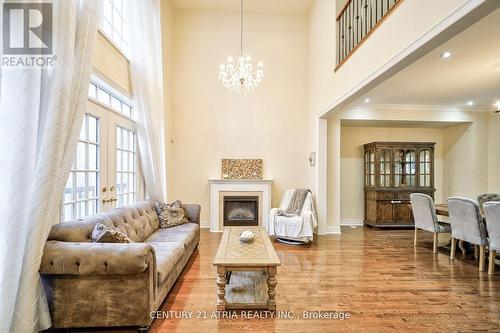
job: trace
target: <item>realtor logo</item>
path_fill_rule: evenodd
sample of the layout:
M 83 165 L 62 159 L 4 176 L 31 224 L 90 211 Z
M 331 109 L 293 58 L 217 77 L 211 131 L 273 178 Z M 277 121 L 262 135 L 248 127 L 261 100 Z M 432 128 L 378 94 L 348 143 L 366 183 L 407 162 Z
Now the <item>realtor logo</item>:
M 53 14 L 52 3 L 45 3 L 9 2 L 3 4 L 3 55 L 51 55 L 53 51 L 52 35 L 53 33 Z

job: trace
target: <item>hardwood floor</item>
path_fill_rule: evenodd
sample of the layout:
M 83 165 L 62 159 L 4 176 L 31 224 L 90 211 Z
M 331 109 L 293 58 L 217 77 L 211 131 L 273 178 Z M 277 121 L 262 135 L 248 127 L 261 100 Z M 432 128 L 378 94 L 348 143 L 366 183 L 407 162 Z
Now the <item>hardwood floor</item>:
M 278 311 L 292 311 L 300 317 L 303 311 L 347 311 L 352 316 L 346 320 L 284 319 L 271 318 L 257 319 L 228 318 L 222 319 L 156 319 L 151 327 L 151 332 L 231 332 L 237 329 L 247 329 L 253 332 L 265 331 L 310 332 L 466 332 L 478 331 L 500 332 L 500 272 L 490 278 L 485 271 L 480 273 L 474 258 L 464 258 L 459 253 L 452 263 L 444 252 L 433 255 L 432 250 L 432 233 L 419 232 L 419 243 L 415 249 L 413 245 L 413 230 L 374 230 L 366 228 L 342 228 L 342 235 L 321 236 L 312 246 L 294 246 L 273 242 L 282 264 L 278 269 L 277 278 L 278 282 L 276 298 Z M 204 310 L 209 318 L 216 307 L 216 271 L 212 264 L 221 234 L 212 233 L 202 229 L 200 245 L 161 308 L 162 311 L 193 311 L 193 316 Z

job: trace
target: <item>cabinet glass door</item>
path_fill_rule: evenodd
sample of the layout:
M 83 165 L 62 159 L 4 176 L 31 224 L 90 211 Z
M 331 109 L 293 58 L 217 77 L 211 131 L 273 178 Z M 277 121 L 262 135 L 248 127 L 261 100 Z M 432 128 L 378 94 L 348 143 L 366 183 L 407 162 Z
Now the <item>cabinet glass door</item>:
M 381 149 L 379 152 L 379 166 L 380 170 L 379 179 L 379 186 L 382 187 L 389 187 L 391 186 L 390 182 L 391 172 L 391 150 L 389 149 Z
M 365 153 L 365 186 L 374 186 L 375 184 L 375 152 L 374 150 L 370 150 L 366 152 Z
M 427 149 L 423 150 L 421 150 L 419 154 L 419 168 L 420 173 L 419 186 L 422 187 L 430 187 L 431 185 L 431 151 Z

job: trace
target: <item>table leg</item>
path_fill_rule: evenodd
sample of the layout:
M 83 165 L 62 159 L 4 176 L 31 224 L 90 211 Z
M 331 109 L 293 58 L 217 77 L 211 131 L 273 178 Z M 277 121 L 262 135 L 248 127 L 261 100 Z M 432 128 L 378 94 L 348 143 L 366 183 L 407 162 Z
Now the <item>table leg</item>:
M 268 290 L 268 299 L 267 303 L 268 307 L 268 310 L 276 310 L 276 303 L 275 296 L 276 294 L 275 287 L 277 283 L 276 276 L 275 278 L 276 272 L 276 267 L 272 266 L 268 268 L 268 276 L 267 280 Z
M 226 271 L 224 267 L 218 267 L 217 270 L 217 283 L 218 289 L 217 296 L 218 294 L 217 305 L 217 310 L 222 311 L 224 311 L 226 307 L 225 291 L 226 281 Z

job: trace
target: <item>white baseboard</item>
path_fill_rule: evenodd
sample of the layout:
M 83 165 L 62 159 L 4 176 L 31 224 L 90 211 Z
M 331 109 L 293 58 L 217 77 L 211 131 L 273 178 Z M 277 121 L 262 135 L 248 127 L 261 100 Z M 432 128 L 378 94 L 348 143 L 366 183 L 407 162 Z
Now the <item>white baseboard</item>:
M 210 232 L 222 232 L 222 230 L 218 231 L 216 231 L 210 230 L 210 221 L 208 220 L 201 220 L 200 223 L 200 229 L 209 229 Z
M 326 233 L 327 235 L 332 234 L 341 234 L 341 231 L 340 226 L 328 226 L 327 224 L 326 229 Z
M 209 220 L 201 220 L 200 223 L 200 228 L 203 229 L 208 229 L 210 228 L 210 224 Z
M 340 226 L 363 226 L 364 224 L 363 220 L 361 219 L 341 219 L 340 222 Z

